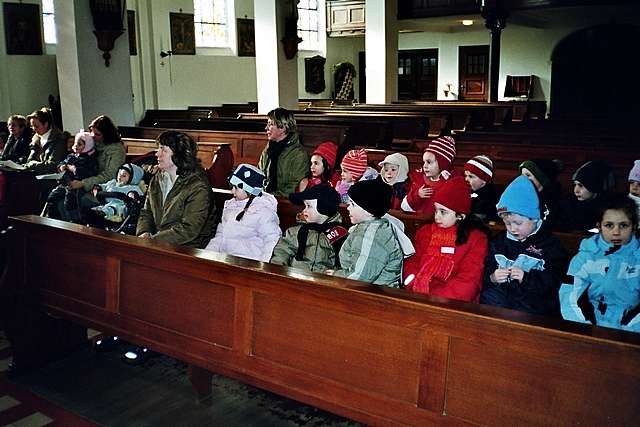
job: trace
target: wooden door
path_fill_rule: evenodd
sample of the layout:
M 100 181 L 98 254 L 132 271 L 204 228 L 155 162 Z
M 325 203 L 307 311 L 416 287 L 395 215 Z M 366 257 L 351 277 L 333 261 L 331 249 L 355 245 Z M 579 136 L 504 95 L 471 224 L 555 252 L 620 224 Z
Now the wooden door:
M 438 49 L 424 49 L 422 50 L 404 50 L 398 52 L 398 98 L 409 100 L 436 100 L 437 94 Z
M 483 101 L 487 101 L 488 97 L 489 50 L 489 45 L 484 45 L 480 46 L 459 46 L 459 100 Z

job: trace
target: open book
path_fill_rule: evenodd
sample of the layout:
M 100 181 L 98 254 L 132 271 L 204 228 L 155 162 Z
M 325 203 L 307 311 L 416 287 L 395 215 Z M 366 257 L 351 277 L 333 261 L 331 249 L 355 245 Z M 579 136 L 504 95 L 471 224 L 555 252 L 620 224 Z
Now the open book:
M 48 180 L 56 180 L 60 179 L 63 175 L 65 173 L 61 172 L 58 172 L 60 173 L 55 173 L 39 175 L 36 175 L 36 179 L 41 180 L 43 179 Z
M 5 161 L 0 161 L 0 167 L 2 167 L 19 170 L 24 170 L 27 168 L 26 167 L 11 160 L 3 160 Z

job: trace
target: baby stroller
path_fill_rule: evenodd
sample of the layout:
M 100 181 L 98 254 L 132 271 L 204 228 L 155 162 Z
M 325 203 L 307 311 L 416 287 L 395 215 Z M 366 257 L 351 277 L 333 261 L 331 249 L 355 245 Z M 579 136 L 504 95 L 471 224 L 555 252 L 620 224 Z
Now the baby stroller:
M 93 214 L 94 223 L 88 225 L 96 227 L 103 228 L 108 231 L 131 235 L 135 235 L 138 218 L 141 210 L 144 205 L 145 196 L 131 197 L 123 193 L 115 192 L 99 191 L 95 196 L 101 204 L 107 204 L 106 198 L 116 198 L 123 201 L 126 205 L 127 214 L 120 222 L 98 217 Z

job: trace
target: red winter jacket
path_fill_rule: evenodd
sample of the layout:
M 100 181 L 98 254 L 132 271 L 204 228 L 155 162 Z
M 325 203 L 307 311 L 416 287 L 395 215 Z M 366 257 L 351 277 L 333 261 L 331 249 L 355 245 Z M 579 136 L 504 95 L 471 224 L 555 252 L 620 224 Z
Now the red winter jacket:
M 430 294 L 470 302 L 478 302 L 482 286 L 485 258 L 488 252 L 488 238 L 482 231 L 472 230 L 466 243 L 455 247 L 455 251 L 453 255 L 454 266 L 448 280 L 444 281 L 436 277 L 432 278 L 430 284 Z M 411 274 L 417 275 L 426 260 L 426 253 L 433 233 L 438 231 L 439 227 L 434 223 L 423 225 L 417 232 L 414 238 L 415 255 L 405 260 L 403 280 Z
M 435 193 L 442 185 L 446 180 L 442 177 L 436 181 L 432 181 L 427 179 L 421 169 L 417 169 L 409 172 L 409 179 L 411 183 L 411 187 L 406 197 L 406 200 L 410 207 L 417 213 L 423 214 L 427 217 L 432 217 L 434 213 L 433 197 Z M 430 197 L 422 198 L 418 195 L 418 190 L 423 186 L 431 187 L 434 190 Z M 452 171 L 449 179 L 455 175 Z

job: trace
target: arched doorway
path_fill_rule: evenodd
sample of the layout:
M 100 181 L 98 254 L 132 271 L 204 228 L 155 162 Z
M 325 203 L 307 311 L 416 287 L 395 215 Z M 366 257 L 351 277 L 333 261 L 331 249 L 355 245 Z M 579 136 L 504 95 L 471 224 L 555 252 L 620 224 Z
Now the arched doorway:
M 636 81 L 638 75 L 633 64 L 637 48 L 636 44 L 640 37 L 640 27 L 632 25 L 617 25 L 611 24 L 587 28 L 571 34 L 558 43 L 552 54 L 551 98 L 550 115 L 556 117 L 588 115 L 614 115 L 640 112 L 640 103 L 633 99 L 639 96 L 634 91 L 640 89 Z

